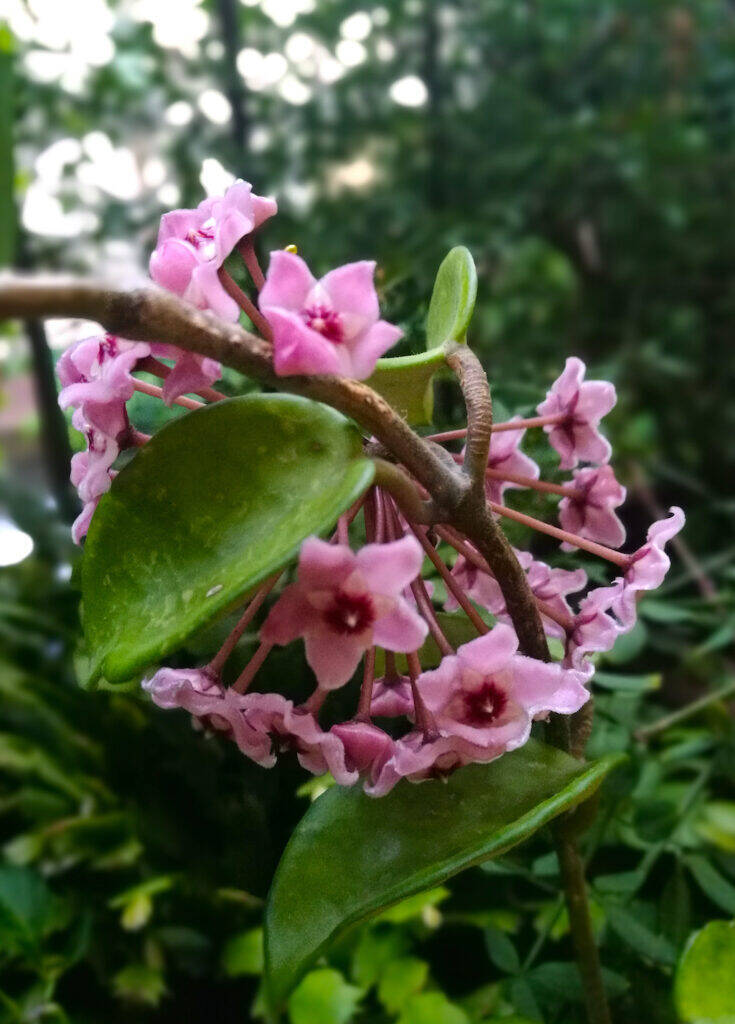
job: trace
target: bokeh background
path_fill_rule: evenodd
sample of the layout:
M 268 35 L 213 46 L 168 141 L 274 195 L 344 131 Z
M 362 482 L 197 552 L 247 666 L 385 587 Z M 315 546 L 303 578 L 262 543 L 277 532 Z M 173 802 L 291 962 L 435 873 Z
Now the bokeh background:
M 667 586 L 642 606 L 642 624 L 603 663 L 593 750 L 628 749 L 630 765 L 613 786 L 586 851 L 599 876 L 592 895 L 617 1020 L 673 1022 L 672 971 L 689 933 L 709 919 L 735 915 L 735 741 L 727 701 L 735 620 L 733 553 L 735 228 L 735 6 L 727 0 L 381 0 L 0 0 L 0 264 L 102 275 L 130 285 L 143 278 L 161 213 L 221 191 L 237 176 L 278 197 L 281 213 L 266 229 L 262 253 L 295 242 L 316 273 L 358 258 L 376 258 L 384 311 L 406 331 L 399 351 L 419 350 L 433 274 L 451 245 L 468 245 L 478 265 L 479 297 L 470 339 L 487 365 L 500 412 L 530 412 L 572 352 L 618 386 L 620 401 L 608 424 L 619 476 L 630 490 L 627 524 L 636 544 L 661 506 L 684 505 L 689 519 Z M 78 552 L 67 538 L 75 501 L 66 484 L 69 453 L 79 442 L 56 408 L 52 362 L 89 324 L 0 324 L 0 452 L 0 1017 L 0 1021 L 238 1021 L 258 1018 L 262 899 L 285 839 L 315 791 L 292 765 L 266 773 L 192 731 L 185 719 L 153 712 L 136 692 L 87 693 L 75 686 Z M 502 1018 L 568 1023 L 582 1019 L 565 918 L 555 894 L 555 858 L 542 838 L 500 864 L 468 874 L 357 933 L 303 990 L 290 1011 L 292 1024 L 399 1021 L 404 1024 L 461 1024 Z M 294 693 L 307 684 L 301 663 L 285 651 L 270 669 L 275 685 Z M 724 698 L 643 737 L 635 731 L 720 690 Z M 458 398 L 451 384 L 441 382 L 437 402 L 439 423 L 456 423 Z M 133 418 L 142 429 L 155 428 L 164 413 L 137 395 Z M 226 622 L 192 644 L 183 661 L 209 650 Z M 231 375 L 224 384 L 231 393 L 248 386 Z

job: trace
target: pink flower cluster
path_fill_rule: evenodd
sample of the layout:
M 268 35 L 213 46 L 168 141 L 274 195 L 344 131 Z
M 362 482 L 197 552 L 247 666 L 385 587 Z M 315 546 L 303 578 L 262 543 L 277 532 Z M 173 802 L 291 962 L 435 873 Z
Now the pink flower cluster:
M 486 472 L 488 508 L 556 539 L 564 551 L 581 550 L 610 562 L 618 573 L 609 585 L 589 589 L 585 570 L 553 567 L 527 551 L 516 551 L 546 634 L 562 644 L 563 656 L 549 663 L 523 656 L 500 584 L 482 555 L 449 524 L 436 524 L 433 532 L 401 515 L 390 494 L 375 485 L 344 518 L 329 542 L 311 536 L 302 545 L 296 578 L 283 587 L 261 626 L 259 646 L 235 683 L 225 687 L 221 669 L 276 583 L 271 579 L 258 591 L 220 651 L 204 668 L 159 670 L 142 684 L 158 707 L 186 709 L 198 727 L 222 734 L 259 765 L 272 766 L 280 753 L 292 749 L 305 769 L 349 786 L 360 780 L 369 795 L 383 795 L 404 778 L 415 782 L 446 775 L 464 764 L 488 762 L 526 743 L 535 720 L 578 711 L 588 699 L 595 658 L 635 625 L 638 598 L 661 584 L 670 565 L 664 546 L 684 525 L 680 508 L 650 527 L 645 544 L 632 554 L 620 553 L 626 534 L 617 512 L 627 496 L 609 464 L 611 449 L 599 426 L 616 401 L 615 388 L 606 381 L 585 381 L 585 363 L 571 357 L 532 418 L 494 424 Z M 368 379 L 377 361 L 402 335 L 398 328 L 381 319 L 372 262 L 362 261 L 339 267 L 317 280 L 295 251 L 273 251 L 265 277 L 257 262 L 252 235 L 277 212 L 274 201 L 256 196 L 247 182 L 238 181 L 222 196 L 164 215 L 149 270 L 155 282 L 197 307 L 232 322 L 244 311 L 272 346 L 276 374 L 330 374 Z M 211 401 L 224 397 L 210 387 L 221 374 L 217 362 L 175 348 L 105 336 L 78 341 L 59 361 L 62 408 L 74 407 L 73 423 L 87 438 L 87 450 L 73 457 L 72 478 L 85 506 L 73 529 L 77 542 L 85 534 L 98 500 L 110 487 L 119 451 L 147 441 L 129 422 L 127 404 L 136 389 L 191 408 L 201 404 L 183 395 L 195 393 Z M 317 682 L 312 695 L 301 705 L 278 693 L 255 691 L 252 684 L 272 648 L 303 640 L 306 660 Z M 539 465 L 520 449 L 528 430 L 542 428 L 570 476 L 558 481 L 541 480 Z M 506 494 L 530 489 L 558 498 L 558 526 L 505 506 Z M 326 726 L 330 693 L 350 685 L 362 661 L 362 678 L 353 718 Z M 237 248 L 258 292 L 257 304 L 232 280 L 224 263 Z M 451 624 L 466 614 L 478 636 L 454 649 Z M 367 543 L 355 553 L 349 544 L 350 522 L 362 510 Z M 140 368 L 161 376 L 162 389 L 138 381 L 133 374 Z M 425 555 L 442 586 L 422 578 Z M 436 442 L 457 440 L 466 429 L 432 436 Z M 463 463 L 464 451 L 446 457 Z
M 237 320 L 242 309 L 267 333 L 272 333 L 275 372 L 280 375 L 326 373 L 365 379 L 372 374 L 377 360 L 401 337 L 401 330 L 379 318 L 378 300 L 373 281 L 375 263 L 364 261 L 340 267 L 316 282 L 302 259 L 287 250 L 272 253 L 267 278 L 263 278 L 252 245 L 252 234 L 277 212 L 276 201 L 255 195 L 250 184 L 239 179 L 220 197 L 207 198 L 194 209 L 173 210 L 162 217 L 156 247 L 150 258 L 150 275 L 156 283 L 196 306 L 229 321 Z M 221 366 L 214 360 L 164 344 L 143 344 L 108 336 L 83 339 L 65 352 L 58 365 L 61 408 L 74 407 L 73 425 L 85 435 L 88 449 L 74 457 L 71 476 L 84 506 L 71 531 L 76 542 L 81 543 L 101 496 L 110 488 L 119 451 L 146 440 L 129 425 L 126 404 L 138 386 L 133 374 L 141 360 L 151 357 L 172 361 L 173 367 L 158 364 L 157 371 L 164 375 L 159 397 L 169 406 L 190 392 L 212 397 L 211 386 L 221 375 Z M 259 292 L 261 313 L 227 274 L 223 263 L 239 247 Z
M 562 549 L 581 549 L 611 562 L 620 572 L 610 585 L 589 589 L 585 570 L 552 567 L 526 551 L 516 550 L 547 634 L 564 645 L 561 660 L 548 663 L 522 656 L 500 586 L 479 551 L 449 527 L 437 526 L 438 541 L 400 514 L 390 495 L 374 486 L 362 500 L 368 543 L 355 553 L 347 544 L 348 519 L 343 520 L 330 543 L 311 537 L 302 546 L 296 579 L 282 590 L 260 629 L 260 646 L 234 685 L 223 686 L 218 658 L 201 670 L 161 669 L 143 684 L 159 707 L 184 707 L 198 726 L 226 734 L 255 762 L 269 767 L 281 751 L 294 750 L 302 766 L 317 774 L 328 772 L 343 786 L 361 780 L 367 794 L 382 796 L 404 778 L 414 782 L 446 775 L 465 764 L 487 762 L 526 743 L 534 720 L 577 711 L 588 700 L 595 655 L 610 650 L 619 636 L 633 628 L 639 594 L 659 587 L 670 565 L 664 547 L 683 525 L 683 512 L 675 507 L 669 517 L 651 526 L 645 544 L 630 556 L 618 552 L 626 537 L 616 511 L 626 496 L 608 464 L 575 466 L 609 458 L 609 445 L 599 433 L 599 423 L 614 401 L 612 384 L 584 381 L 584 363 L 571 359 L 533 420 L 514 419 L 494 426 L 487 471 L 487 502 L 502 515 L 518 516 L 500 504 L 507 489 L 535 488 L 561 497 L 558 510 L 562 529 L 521 515 L 521 521 L 559 539 Z M 318 300 L 354 315 L 359 306 L 351 293 L 365 291 L 373 267 L 357 263 L 315 283 L 297 256 L 275 254 L 270 279 L 260 295 L 277 340 L 281 328 L 292 337 L 294 360 L 312 349 L 326 359 L 319 340 L 305 336 L 303 308 Z M 301 706 L 278 694 L 251 691 L 251 684 L 271 648 L 303 639 L 306 657 L 317 683 L 311 697 Z M 443 541 L 457 556 L 440 574 L 447 591 L 443 609 L 452 616 L 475 607 L 472 619 L 479 636 L 454 650 L 434 604 L 435 585 L 421 576 L 426 552 L 436 566 Z M 530 427 L 543 427 L 573 477 L 561 485 L 540 481 L 538 465 L 519 449 Z M 326 727 L 319 722 L 330 691 L 349 685 L 361 661 L 365 664 L 354 718 Z M 443 655 L 437 667 L 422 668 L 428 636 Z M 464 430 L 435 436 L 437 440 L 455 440 Z M 320 330 L 332 322 L 324 312 Z M 280 306 L 270 305 L 278 289 Z M 362 310 L 377 316 L 377 305 Z M 384 670 L 376 679 L 376 659 Z

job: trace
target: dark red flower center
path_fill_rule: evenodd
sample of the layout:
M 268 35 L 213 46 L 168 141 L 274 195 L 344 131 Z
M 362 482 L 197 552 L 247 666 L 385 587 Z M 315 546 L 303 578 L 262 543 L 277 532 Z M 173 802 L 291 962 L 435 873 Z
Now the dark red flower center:
M 303 310 L 301 315 L 308 327 L 320 334 L 336 345 L 344 342 L 344 331 L 340 314 L 322 305 L 316 305 Z
M 208 243 L 214 240 L 214 232 L 201 227 L 195 230 L 191 230 L 187 233 L 186 240 L 198 250 L 202 244 Z
M 492 680 L 484 680 L 478 688 L 464 695 L 465 715 L 466 723 L 480 728 L 491 724 L 501 716 L 506 707 L 508 699 L 504 691 Z
M 370 594 L 351 594 L 338 589 L 334 594 L 332 601 L 323 612 L 323 618 L 330 628 L 341 635 L 349 635 L 358 634 L 369 628 L 375 622 L 375 610 Z

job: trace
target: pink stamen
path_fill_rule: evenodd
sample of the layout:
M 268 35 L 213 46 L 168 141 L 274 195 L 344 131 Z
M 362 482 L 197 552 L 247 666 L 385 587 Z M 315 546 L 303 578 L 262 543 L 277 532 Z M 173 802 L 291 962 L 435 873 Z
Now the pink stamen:
M 453 595 L 463 610 L 480 634 L 485 634 L 489 632 L 490 628 L 481 617 L 463 590 L 452 575 L 450 571 L 429 541 L 424 530 L 419 526 L 409 522 L 409 526 L 442 578 L 447 588 Z
M 246 607 L 245 611 L 217 653 L 206 668 L 214 675 L 219 676 L 223 667 L 248 626 L 252 621 L 268 595 L 276 584 L 282 574 L 280 572 L 275 574 L 260 587 Z
M 508 508 L 492 501 L 488 501 L 488 505 L 495 513 L 527 526 L 609 561 L 624 569 L 629 566 L 631 556 L 616 551 L 603 545 L 590 541 L 524 514 Z
M 363 678 L 357 711 L 355 717 L 357 721 L 371 722 L 371 717 L 370 712 L 375 672 L 375 647 L 371 647 L 365 652 Z
M 147 395 L 163 400 L 163 392 L 161 388 L 133 377 L 135 390 Z M 199 409 L 204 407 L 205 403 L 183 396 L 179 396 L 173 400 L 173 403 L 187 409 L 194 410 Z
M 421 673 L 421 665 L 416 651 L 406 654 L 415 713 L 416 723 L 422 730 L 427 739 L 437 731 L 432 714 L 426 706 L 417 687 L 417 681 Z
M 242 257 L 253 281 L 258 291 L 262 290 L 265 282 L 264 276 L 256 255 L 252 236 L 248 235 L 239 242 L 237 246 L 238 251 Z
M 559 424 L 568 418 L 566 413 L 548 415 L 498 423 L 492 426 L 492 432 L 501 432 L 505 431 Z M 425 436 L 426 440 L 441 442 L 460 439 L 465 437 L 467 433 L 467 427 Z
M 423 579 L 419 575 L 411 584 L 411 590 L 418 609 L 420 613 L 427 623 L 430 633 L 442 655 L 451 655 L 455 653 L 440 625 Z M 384 494 L 383 498 L 385 506 L 389 539 L 394 540 L 403 535 L 396 507 L 392 499 Z
M 302 706 L 305 711 L 315 716 L 317 716 L 326 699 L 328 691 L 317 688 L 305 702 Z
M 245 693 L 249 687 L 258 671 L 264 662 L 273 645 L 264 641 L 262 641 L 258 648 L 236 681 L 233 685 L 232 689 L 240 693 Z
M 348 535 L 344 535 L 344 540 L 342 531 L 349 528 L 363 506 L 366 500 L 367 494 L 363 494 L 347 511 L 338 521 L 337 528 L 330 539 L 330 543 L 336 543 L 345 544 L 349 543 L 349 539 Z M 341 524 L 344 523 L 344 528 Z
M 572 485 L 556 484 L 519 474 L 511 473 L 488 467 L 484 473 L 487 478 L 518 484 L 523 487 L 533 489 L 541 492 L 562 495 L 576 501 L 585 501 L 585 493 Z M 462 454 L 456 454 L 452 456 L 459 464 L 464 461 Z
M 272 330 L 267 320 L 255 305 L 224 268 L 220 267 L 218 271 L 218 277 L 224 289 L 228 294 L 246 314 L 260 332 L 265 339 L 272 342 L 273 338 Z

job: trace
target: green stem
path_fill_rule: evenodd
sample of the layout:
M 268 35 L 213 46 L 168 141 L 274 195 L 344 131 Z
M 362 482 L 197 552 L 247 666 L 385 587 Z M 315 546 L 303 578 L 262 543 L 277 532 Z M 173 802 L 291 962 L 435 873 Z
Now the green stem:
M 603 982 L 599 957 L 591 921 L 583 863 L 570 824 L 570 819 L 565 816 L 559 820 L 554 829 L 557 853 L 559 860 L 577 963 L 582 979 L 585 1003 L 589 1024 L 612 1024 Z
M 635 739 L 645 743 L 653 736 L 697 714 L 715 702 L 725 699 L 735 694 L 735 677 L 721 687 L 662 717 L 651 724 L 634 732 Z

